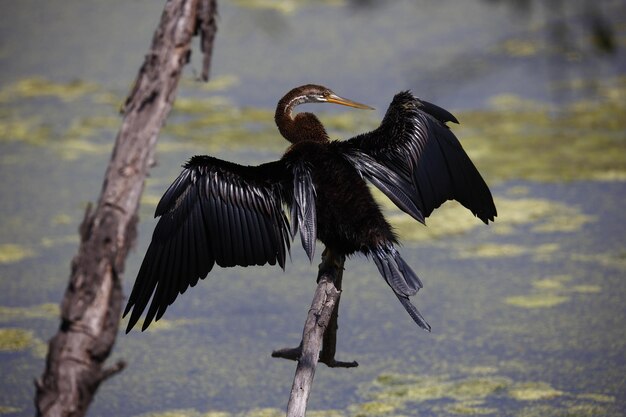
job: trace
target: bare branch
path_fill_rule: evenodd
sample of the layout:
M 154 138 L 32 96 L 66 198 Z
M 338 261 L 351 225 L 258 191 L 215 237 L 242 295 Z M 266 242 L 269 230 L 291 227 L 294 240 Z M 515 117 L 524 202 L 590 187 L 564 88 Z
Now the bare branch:
M 271 356 L 298 361 L 287 410 L 287 417 L 304 417 L 317 362 L 321 361 L 331 367 L 354 367 L 359 365 L 355 362 L 342 362 L 334 360 L 334 355 L 336 350 L 337 310 L 341 292 L 341 283 L 344 261 L 344 257 L 336 258 L 326 249 L 319 267 L 318 284 L 304 327 L 302 341 L 299 347 L 282 349 L 273 352 Z M 323 345 L 325 353 L 322 357 L 320 353 Z

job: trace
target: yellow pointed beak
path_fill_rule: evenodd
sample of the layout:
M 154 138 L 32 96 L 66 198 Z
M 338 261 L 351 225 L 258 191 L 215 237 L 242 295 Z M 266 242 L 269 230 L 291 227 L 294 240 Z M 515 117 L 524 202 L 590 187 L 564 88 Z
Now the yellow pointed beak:
M 363 104 L 338 96 L 335 94 L 331 94 L 326 98 L 326 102 L 331 103 L 347 106 L 360 109 L 365 109 L 374 110 L 374 108 L 370 106 Z

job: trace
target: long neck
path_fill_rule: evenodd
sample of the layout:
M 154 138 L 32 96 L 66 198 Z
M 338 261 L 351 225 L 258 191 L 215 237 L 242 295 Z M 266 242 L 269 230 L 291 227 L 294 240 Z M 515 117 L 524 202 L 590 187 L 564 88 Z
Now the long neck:
M 299 104 L 305 102 L 306 98 L 305 96 L 293 94 L 288 94 L 280 100 L 277 106 L 275 114 L 275 121 L 282 136 L 291 143 L 297 143 L 306 141 L 325 142 L 329 141 L 328 135 L 324 127 L 317 117 L 311 113 L 300 113 L 293 117 L 293 108 Z

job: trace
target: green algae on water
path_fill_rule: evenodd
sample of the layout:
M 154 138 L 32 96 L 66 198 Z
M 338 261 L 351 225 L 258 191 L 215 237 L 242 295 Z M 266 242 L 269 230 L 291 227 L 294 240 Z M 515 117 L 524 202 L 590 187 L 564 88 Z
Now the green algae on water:
M 51 134 L 50 129 L 42 124 L 41 118 L 35 116 L 29 117 L 18 117 L 14 115 L 10 115 L 5 118 L 0 118 L 0 142 L 21 142 L 36 145 L 40 145 L 44 144 Z
M 18 328 L 0 328 L 0 352 L 22 351 L 30 348 L 34 343 L 36 339 L 32 331 Z
M 494 223 L 489 224 L 491 233 L 499 235 L 509 235 L 515 233 L 521 225 L 533 224 L 531 231 L 538 233 L 570 233 L 578 231 L 585 225 L 598 220 L 593 216 L 587 215 L 578 208 L 547 199 L 527 198 L 504 198 L 496 196 L 495 201 L 499 213 Z M 385 209 L 388 220 L 396 230 L 402 240 L 422 242 L 447 236 L 460 235 L 485 225 L 465 208 L 456 202 L 447 202 L 434 212 L 426 221 L 427 228 L 399 210 L 385 197 L 378 190 L 372 189 L 373 194 L 377 200 Z M 501 255 L 512 256 L 528 253 L 527 248 L 511 246 L 493 249 Z M 489 257 L 490 249 L 486 248 L 484 256 Z M 550 251 L 547 246 L 542 249 Z M 539 253 L 536 249 L 532 253 Z
M 209 82 L 199 82 L 196 78 L 182 77 L 180 84 L 181 90 L 187 91 L 188 90 L 193 91 L 214 92 L 227 90 L 240 84 L 240 80 L 238 76 L 231 74 L 223 74 L 211 78 Z
M 570 300 L 570 297 L 566 296 L 547 293 L 549 294 L 535 294 L 515 296 L 506 297 L 504 301 L 508 304 L 515 306 L 529 309 L 553 307 L 566 302 Z
M 485 244 L 476 245 L 459 248 L 458 257 L 462 259 L 477 258 L 492 258 L 513 257 L 525 255 L 532 255 L 534 260 L 549 260 L 551 254 L 555 253 L 559 249 L 559 245 L 554 243 L 549 243 L 533 246 L 525 246 L 514 244 L 485 243 Z
M 564 394 L 564 392 L 555 389 L 546 383 L 536 382 L 528 382 L 526 383 L 519 383 L 509 388 L 509 395 L 513 398 L 519 401 L 534 401 L 553 398 Z
M 242 417 L 281 417 L 285 414 L 282 410 L 275 408 L 255 408 L 248 411 Z
M 181 318 L 179 319 L 168 319 L 162 318 L 157 321 L 154 321 L 146 330 L 146 332 L 158 332 L 172 330 L 176 330 L 180 328 L 180 326 L 189 326 L 201 323 L 206 321 L 200 318 L 194 319 Z M 137 321 L 136 328 L 141 328 L 143 325 L 143 317 Z
M 393 404 L 389 402 L 385 402 L 371 401 L 354 405 L 349 408 L 350 415 L 354 417 L 359 417 L 380 416 L 395 412 L 397 407 Z
M 204 413 L 199 412 L 193 409 L 178 409 L 174 410 L 169 410 L 161 412 L 153 412 L 142 414 L 136 417 L 229 417 L 232 415 L 228 412 L 216 411 L 211 411 Z
M 35 256 L 35 252 L 31 249 L 22 245 L 16 244 L 0 244 L 0 264 L 7 264 L 19 262 L 25 259 Z
M 601 286 L 590 284 L 586 284 L 572 285 L 572 276 L 568 275 L 558 275 L 550 277 L 544 278 L 532 281 L 533 290 L 530 294 L 512 296 L 506 297 L 503 301 L 507 304 L 527 309 L 548 308 L 562 304 L 571 300 L 573 294 L 595 294 L 603 291 Z
M 408 401 L 417 402 L 447 398 L 461 401 L 481 399 L 505 389 L 512 384 L 510 379 L 498 376 L 481 376 L 452 380 L 442 377 L 416 377 L 410 376 L 403 382 L 402 376 L 394 375 L 383 375 L 375 381 L 382 389 L 371 396 L 378 401 L 404 402 Z
M 513 179 L 521 179 L 539 181 L 590 180 L 624 181 L 626 177 L 626 118 L 614 116 L 626 113 L 626 77 L 618 77 L 605 83 L 600 89 L 603 98 L 597 102 L 582 101 L 571 105 L 558 114 L 551 114 L 546 106 L 508 95 L 496 97 L 492 100 L 493 110 L 465 112 L 457 115 L 462 124 L 454 130 L 488 183 Z
M 97 85 L 79 80 L 67 83 L 58 83 L 38 77 L 24 78 L 0 90 L 0 102 L 6 102 L 18 99 L 28 99 L 42 97 L 54 97 L 66 102 L 73 101 L 101 90 Z
M 586 393 L 585 394 L 581 394 L 577 396 L 578 398 L 583 399 L 591 400 L 593 401 L 607 403 L 614 403 L 616 399 L 615 398 L 615 397 L 602 394 Z
M 12 307 L 0 306 L 0 322 L 14 321 L 26 319 L 54 319 L 58 318 L 59 312 L 59 308 L 58 304 L 50 303 L 46 303 L 29 307 Z
M 324 5 L 331 6 L 341 6 L 345 4 L 345 0 L 323 0 L 319 1 L 303 0 L 231 0 L 239 7 L 243 7 L 255 9 L 270 10 L 284 14 L 292 14 L 299 8 L 306 5 L 323 3 Z
M 0 415 L 3 414 L 13 414 L 21 412 L 22 410 L 21 408 L 15 407 L 10 406 L 0 405 Z
M 462 415 L 485 415 L 497 413 L 498 410 L 494 408 L 482 407 L 480 406 L 484 404 L 484 401 L 462 401 L 456 402 L 444 406 L 444 410 L 449 413 L 453 414 Z
M 71 235 L 53 236 L 45 236 L 40 239 L 41 246 L 45 248 L 49 248 L 60 245 L 74 244 L 78 244 L 79 240 L 79 236 L 76 234 L 69 234 Z
M 327 409 L 329 410 L 313 410 L 307 411 L 307 416 L 310 417 L 345 417 L 345 413 L 341 410 L 331 409 Z
M 371 401 L 350 406 L 351 415 L 397 415 L 410 406 L 412 410 L 416 409 L 433 412 L 437 414 L 472 415 L 504 415 L 506 409 L 506 415 L 543 416 L 589 416 L 588 412 L 601 410 L 606 411 L 603 405 L 610 404 L 616 400 L 612 397 L 600 394 L 581 394 L 577 395 L 555 388 L 546 382 L 536 381 L 516 381 L 500 375 L 474 376 L 456 378 L 448 375 L 432 376 L 419 376 L 411 374 L 381 374 L 364 393 Z M 369 405 L 374 412 L 367 414 Z M 541 413 L 548 409 L 550 413 Z M 549 400 L 557 401 L 548 404 Z
M 614 268 L 621 270 L 626 270 L 626 253 L 620 253 L 616 254 L 614 253 L 608 253 L 588 254 L 574 253 L 570 256 L 572 260 L 581 262 L 590 263 L 594 263 L 599 265 L 603 267 L 607 267 Z

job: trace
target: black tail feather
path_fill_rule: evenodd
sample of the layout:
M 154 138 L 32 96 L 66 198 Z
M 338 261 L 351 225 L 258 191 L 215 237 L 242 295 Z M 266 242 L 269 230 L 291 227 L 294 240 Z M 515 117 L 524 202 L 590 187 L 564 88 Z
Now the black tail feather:
M 431 327 L 425 320 L 421 314 L 416 308 L 410 301 L 408 297 L 406 297 L 396 294 L 397 297 L 405 309 L 411 317 L 417 324 L 420 327 L 430 332 L 431 331 Z
M 409 296 L 415 295 L 418 291 L 423 286 L 421 280 L 403 259 L 394 247 L 390 245 L 386 245 L 370 249 L 370 254 L 380 273 L 399 299 L 401 303 L 414 321 L 423 329 L 430 331 L 431 327 L 409 300 Z

